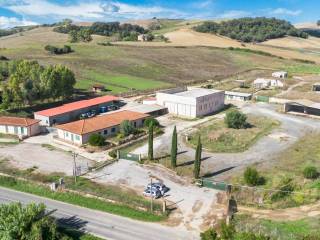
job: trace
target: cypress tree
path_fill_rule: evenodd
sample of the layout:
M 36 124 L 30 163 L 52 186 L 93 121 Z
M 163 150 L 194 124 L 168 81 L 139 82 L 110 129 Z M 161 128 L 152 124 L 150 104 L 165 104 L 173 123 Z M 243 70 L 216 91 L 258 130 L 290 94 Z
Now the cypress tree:
M 154 123 L 150 122 L 149 129 L 148 144 L 148 160 L 152 160 L 154 159 L 153 156 L 153 124 Z
M 197 179 L 198 179 L 200 175 L 201 163 L 202 146 L 201 141 L 200 135 L 199 134 L 198 142 L 195 155 L 194 168 L 194 178 Z
M 176 127 L 175 125 L 173 132 L 172 139 L 171 156 L 171 165 L 174 169 L 177 165 L 177 132 Z

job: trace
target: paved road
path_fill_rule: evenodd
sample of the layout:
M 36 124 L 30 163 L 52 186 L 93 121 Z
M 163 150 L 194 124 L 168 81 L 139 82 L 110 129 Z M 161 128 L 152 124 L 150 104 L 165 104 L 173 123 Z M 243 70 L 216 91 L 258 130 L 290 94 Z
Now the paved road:
M 18 192 L 0 187 L 0 203 L 5 203 L 18 201 L 25 204 L 31 202 L 44 203 L 49 210 L 56 210 L 54 216 L 65 221 L 73 222 L 75 224 L 83 226 L 83 229 L 91 233 L 109 240 L 125 240 L 129 239 L 134 240 L 174 240 L 185 239 L 183 240 L 193 239 L 188 232 L 181 231 L 180 229 L 163 226 L 159 224 L 140 222 L 102 212 L 92 210 L 56 201 L 24 193 Z

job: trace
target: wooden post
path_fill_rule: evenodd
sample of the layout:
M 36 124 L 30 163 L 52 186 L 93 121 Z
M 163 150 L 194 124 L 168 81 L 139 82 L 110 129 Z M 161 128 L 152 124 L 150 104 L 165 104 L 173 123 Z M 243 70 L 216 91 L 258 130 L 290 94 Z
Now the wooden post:
M 121 151 L 117 150 L 117 160 L 121 159 L 120 158 L 120 152 Z
M 164 198 L 163 200 L 163 213 L 167 212 L 166 211 L 166 202 Z

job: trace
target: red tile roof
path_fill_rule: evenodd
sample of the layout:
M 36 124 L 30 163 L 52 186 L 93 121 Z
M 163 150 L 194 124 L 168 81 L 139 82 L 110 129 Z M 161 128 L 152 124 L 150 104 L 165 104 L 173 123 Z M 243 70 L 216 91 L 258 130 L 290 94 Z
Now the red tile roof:
M 94 99 L 85 100 L 74 102 L 57 107 L 36 112 L 34 113 L 37 115 L 48 116 L 46 117 L 54 116 L 77 110 L 84 108 L 93 106 L 101 104 L 119 100 L 119 98 L 114 96 L 101 96 L 103 97 L 92 98 Z
M 4 116 L 0 116 L 0 125 L 20 126 L 27 127 L 35 124 L 40 122 L 40 120 L 33 119 L 27 118 L 12 117 Z
M 58 125 L 57 128 L 63 130 L 76 134 L 81 135 L 97 131 L 116 126 L 121 124 L 122 121 L 126 120 L 133 121 L 146 118 L 150 115 L 141 113 L 125 110 L 123 111 L 115 112 L 113 113 L 82 120 L 80 120 L 66 124 Z

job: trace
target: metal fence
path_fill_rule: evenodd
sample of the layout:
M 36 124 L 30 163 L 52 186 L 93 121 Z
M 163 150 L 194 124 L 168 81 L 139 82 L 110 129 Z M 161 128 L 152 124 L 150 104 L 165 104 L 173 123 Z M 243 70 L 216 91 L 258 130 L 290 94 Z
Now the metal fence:
M 138 162 L 141 161 L 141 155 L 139 154 L 128 153 L 123 151 L 120 151 L 119 149 L 118 154 L 118 158 L 121 159 L 127 160 L 134 161 Z

